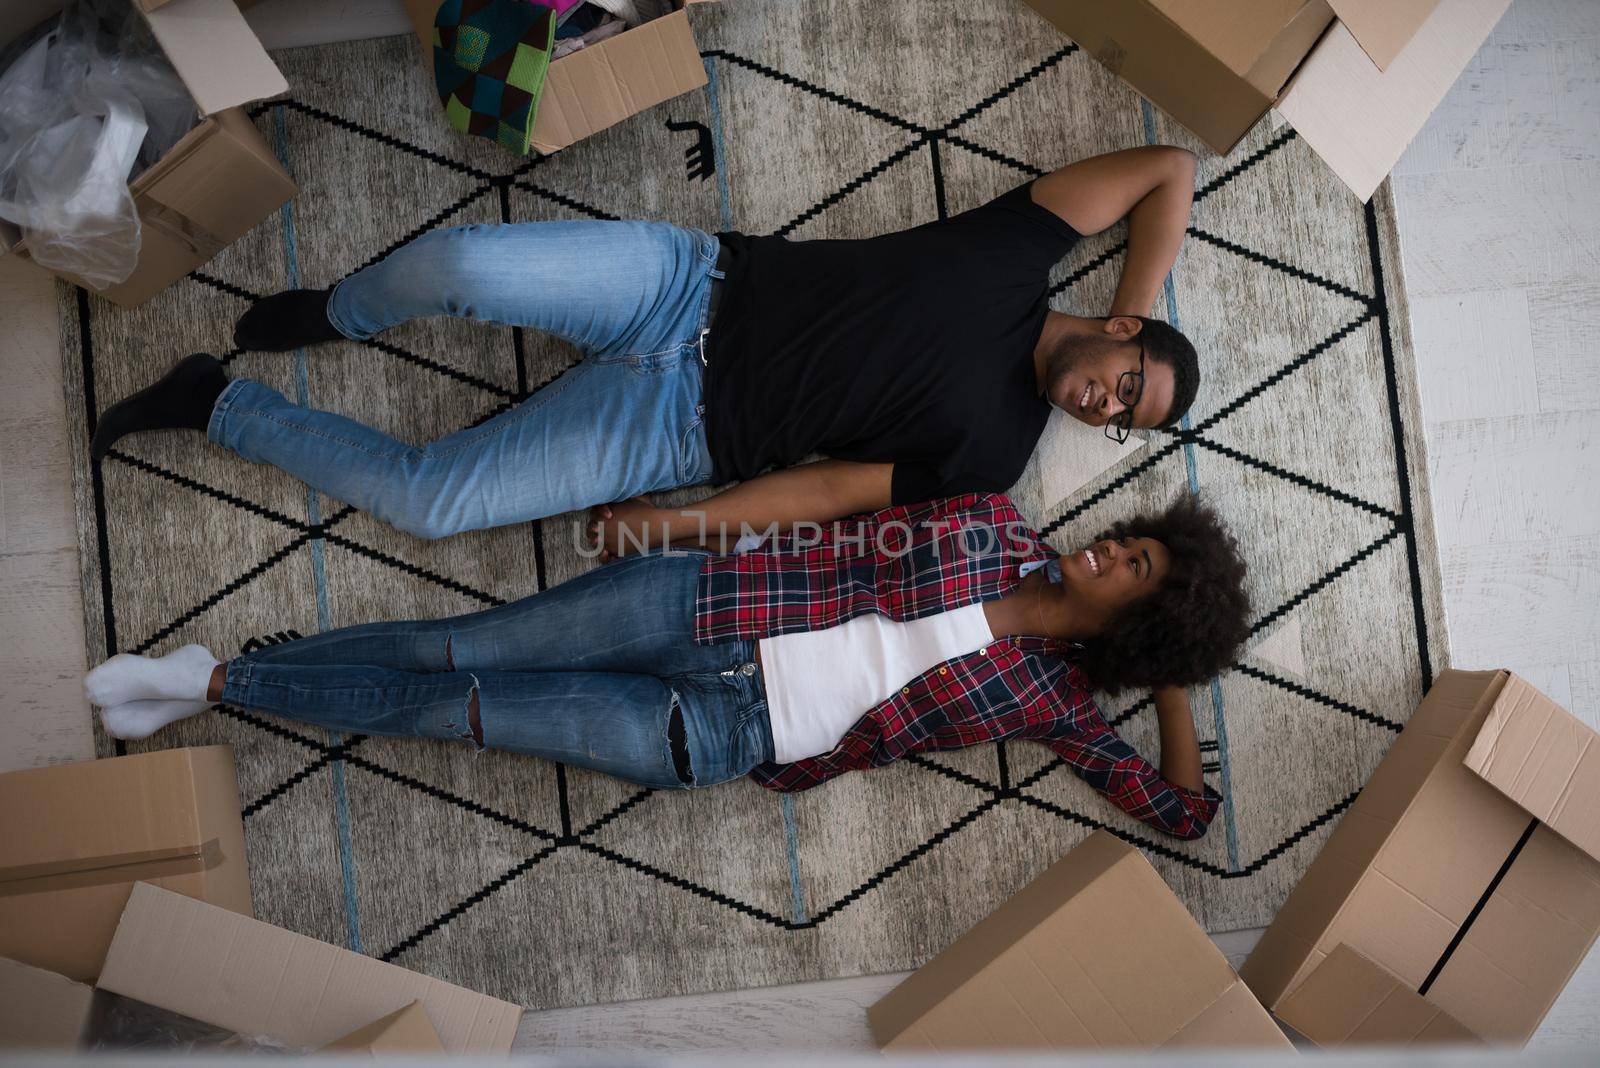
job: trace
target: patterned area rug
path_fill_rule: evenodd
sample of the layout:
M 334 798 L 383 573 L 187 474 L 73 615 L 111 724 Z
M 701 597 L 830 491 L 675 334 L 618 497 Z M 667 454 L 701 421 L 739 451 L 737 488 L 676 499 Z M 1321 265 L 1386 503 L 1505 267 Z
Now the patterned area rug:
M 1445 654 L 1414 377 L 1389 194 L 1363 208 L 1291 133 L 1267 120 L 1226 160 L 1205 156 L 1191 233 L 1160 308 L 1199 344 L 1207 376 L 1188 426 L 1116 447 L 1070 423 L 1055 423 L 1013 496 L 1059 547 L 1074 547 L 1120 516 L 1199 489 L 1227 514 L 1252 560 L 1255 644 L 1230 673 L 1193 695 L 1211 781 L 1229 797 L 1209 836 L 1195 844 L 1164 840 L 1114 812 L 1041 747 L 1023 742 L 913 760 L 784 800 L 743 781 L 693 795 L 655 793 L 541 761 L 446 744 L 337 735 L 227 707 L 183 723 L 132 749 L 226 742 L 236 747 L 256 908 L 268 921 L 536 1008 L 897 970 L 922 963 L 1099 825 L 1141 845 L 1207 928 L 1230 929 L 1267 922 L 1391 742 Z M 249 298 L 297 284 L 325 286 L 435 225 L 532 219 L 642 217 L 806 238 L 876 234 L 966 209 L 1063 162 L 1124 146 L 1194 142 L 1021 4 L 1006 0 L 912 4 L 738 2 L 694 9 L 710 84 L 547 158 L 523 161 L 447 130 L 409 37 L 279 54 L 293 92 L 255 117 L 303 188 L 299 199 L 190 278 L 133 312 L 63 287 L 64 356 L 76 435 L 77 495 L 91 649 L 161 652 L 193 640 L 222 653 L 345 624 L 461 612 L 544 589 L 580 571 L 572 516 L 426 544 L 183 433 L 132 438 L 97 470 L 84 457 L 96 414 L 193 350 L 222 351 Z M 428 440 L 497 412 L 559 374 L 575 357 L 564 345 L 518 330 L 430 320 L 360 343 L 282 355 L 226 353 L 233 370 L 412 440 Z M 1056 271 L 1054 306 L 1093 315 L 1107 307 L 1121 259 L 1120 231 L 1086 241 Z M 1108 706 L 1134 744 L 1154 750 L 1157 729 L 1146 700 Z

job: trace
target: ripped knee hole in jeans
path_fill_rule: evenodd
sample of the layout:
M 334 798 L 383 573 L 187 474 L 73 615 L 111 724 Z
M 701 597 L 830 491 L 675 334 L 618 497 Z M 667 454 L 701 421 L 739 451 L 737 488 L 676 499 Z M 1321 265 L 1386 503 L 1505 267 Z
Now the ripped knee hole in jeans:
M 674 691 L 668 727 L 668 739 L 675 773 L 682 784 L 692 786 L 694 782 L 687 742 L 685 725 L 678 694 Z

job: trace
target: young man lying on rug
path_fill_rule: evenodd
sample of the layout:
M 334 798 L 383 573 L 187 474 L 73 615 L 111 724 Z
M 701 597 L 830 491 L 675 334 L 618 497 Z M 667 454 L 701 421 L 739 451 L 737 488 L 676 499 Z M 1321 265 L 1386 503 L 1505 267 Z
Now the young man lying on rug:
M 1203 835 L 1221 797 L 1202 782 L 1201 759 L 1184 688 L 1230 665 L 1248 632 L 1245 566 L 1216 514 L 1187 496 L 1162 513 L 1121 522 L 1088 547 L 1063 557 L 1041 541 L 1004 497 L 969 495 L 845 520 L 813 538 L 775 537 L 742 554 L 670 550 L 608 563 L 543 593 L 488 611 L 443 620 L 368 624 L 272 646 L 221 663 L 195 644 L 156 659 L 121 653 L 88 674 L 85 689 L 113 736 L 137 739 L 215 702 L 294 718 L 342 732 L 454 739 L 582 766 L 650 787 L 706 787 L 748 774 L 765 787 L 805 790 L 845 771 L 880 766 L 911 754 L 1020 737 L 1047 745 L 1116 805 L 1163 832 L 1187 838 Z M 1145 760 L 1110 727 L 1090 696 L 1091 684 L 1109 690 L 1157 686 L 1161 768 Z
M 364 339 L 416 317 L 450 315 L 537 328 L 575 344 L 586 358 L 509 412 L 419 448 L 340 416 L 303 408 L 256 381 L 227 379 L 217 359 L 192 355 L 158 383 L 104 412 L 91 449 L 98 459 L 123 435 L 143 429 L 192 428 L 253 461 L 274 464 L 317 489 L 423 538 L 515 523 L 692 484 L 753 480 L 701 504 L 711 524 L 817 521 L 958 493 L 1005 491 L 1021 473 L 1054 405 L 1121 441 L 1132 428 L 1174 425 L 1194 399 L 1199 375 L 1192 345 L 1169 325 L 1146 317 L 1181 245 L 1193 194 L 1194 157 L 1180 148 L 1145 147 L 1093 157 L 1055 171 L 962 215 L 871 239 L 800 241 L 683 229 L 666 223 L 577 221 L 467 226 L 430 232 L 326 291 L 296 290 L 261 299 L 239 320 L 235 340 L 241 349 L 286 350 L 341 338 Z M 1128 220 L 1128 252 L 1108 318 L 1081 318 L 1048 309 L 1049 272 L 1080 238 Z M 767 467 L 791 465 L 816 451 L 830 459 L 755 479 Z M 616 519 L 641 518 L 640 504 L 617 506 Z

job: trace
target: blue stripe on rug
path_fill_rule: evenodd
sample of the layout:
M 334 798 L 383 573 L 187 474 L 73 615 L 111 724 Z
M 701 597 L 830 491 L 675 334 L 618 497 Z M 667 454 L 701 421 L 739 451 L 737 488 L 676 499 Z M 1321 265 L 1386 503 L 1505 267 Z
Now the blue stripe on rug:
M 724 230 L 734 229 L 723 124 L 720 103 L 717 60 L 707 57 L 703 61 L 708 77 L 707 91 L 713 139 L 713 146 L 718 185 L 721 222 Z M 798 831 L 793 795 L 783 794 L 780 799 L 784 823 L 787 857 L 789 865 L 793 920 L 799 923 L 808 922 L 798 856 Z
M 1223 696 L 1218 678 L 1210 682 L 1210 689 L 1218 754 L 1220 787 L 1223 798 L 1227 852 L 1230 871 L 1239 871 L 1237 831 L 1232 797 L 1230 765 Z M 1176 329 L 1181 329 L 1174 283 L 1170 271 L 1163 286 L 1168 322 Z M 1192 443 L 1186 442 L 1183 446 L 1188 485 L 1191 492 L 1198 495 L 1200 491 L 1195 450 Z M 1149 101 L 1141 99 L 1141 104 L 1146 144 L 1156 144 L 1154 110 Z M 1191 420 L 1187 412 L 1179 424 L 1183 430 L 1191 429 Z
M 798 923 L 807 923 L 809 919 L 805 904 L 803 888 L 801 883 L 798 853 L 798 830 L 794 807 L 794 799 L 792 794 L 781 794 L 781 805 L 784 818 L 788 861 L 789 862 L 793 920 Z
M 364 953 L 358 905 L 355 890 L 356 882 L 344 761 L 335 759 L 330 765 L 334 793 L 349 949 Z M 310 543 L 319 632 L 332 629 L 327 593 L 324 539 L 314 537 Z M 288 286 L 292 289 L 301 288 L 294 216 L 295 203 L 292 199 L 283 206 L 282 212 Z M 307 356 L 304 347 L 295 349 L 295 375 L 297 403 L 309 407 L 309 380 Z M 274 107 L 275 149 L 280 162 L 286 171 L 290 170 L 286 149 L 286 131 L 283 106 Z M 306 491 L 308 521 L 315 526 L 322 521 L 318 493 L 309 487 Z M 342 732 L 325 731 L 330 743 L 336 746 L 344 743 Z
M 727 174 L 727 161 L 720 105 L 717 63 L 715 59 L 708 58 L 703 60 L 708 79 L 707 91 L 712 125 L 714 160 L 716 167 L 720 204 L 720 212 L 723 229 L 732 231 L 733 227 L 730 189 Z

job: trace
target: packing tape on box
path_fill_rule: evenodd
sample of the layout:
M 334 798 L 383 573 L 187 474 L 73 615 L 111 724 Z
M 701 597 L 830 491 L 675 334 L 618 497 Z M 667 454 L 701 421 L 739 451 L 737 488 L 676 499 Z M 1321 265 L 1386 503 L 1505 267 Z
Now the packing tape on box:
M 1540 824 L 1539 819 L 1533 818 L 1530 822 L 1488 885 L 1458 929 L 1424 980 L 1417 988 L 1417 994 L 1425 996 L 1442 973 L 1455 952 L 1465 939 L 1472 926 L 1495 893 L 1516 860 Z
M 206 230 L 194 221 L 176 210 L 145 195 L 137 200 L 137 208 L 142 225 L 158 232 L 202 260 L 208 260 L 222 250 L 228 242 Z
M 0 898 L 96 885 L 157 879 L 167 876 L 196 873 L 216 866 L 223 860 L 220 840 L 212 838 L 202 844 L 148 854 L 116 854 L 92 858 L 77 858 L 46 864 L 21 866 L 0 870 Z

